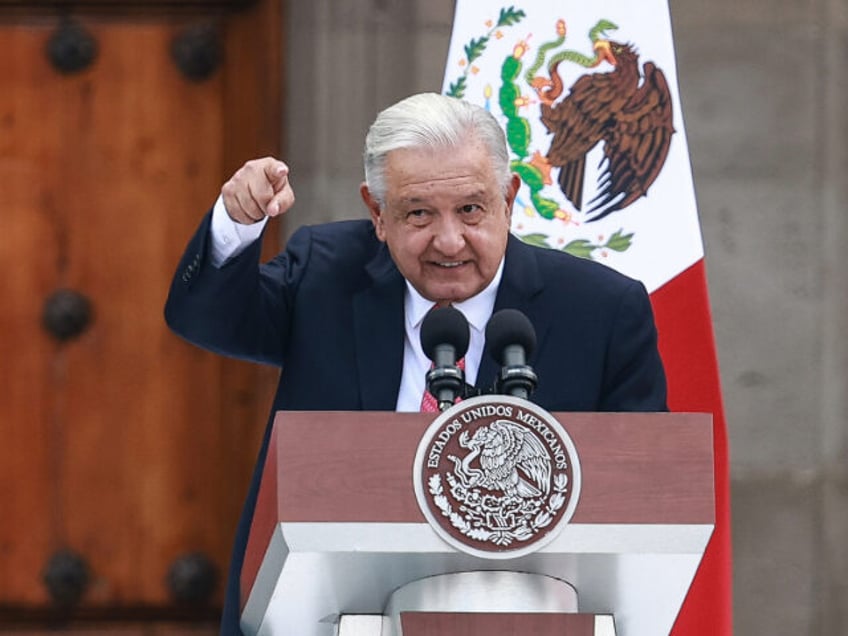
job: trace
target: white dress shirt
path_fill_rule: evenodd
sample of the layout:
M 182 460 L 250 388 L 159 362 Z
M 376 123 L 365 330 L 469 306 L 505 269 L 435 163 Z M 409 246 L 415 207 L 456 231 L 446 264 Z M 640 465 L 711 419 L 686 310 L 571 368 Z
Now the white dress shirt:
M 219 196 L 213 208 L 210 236 L 210 255 L 213 265 L 220 268 L 227 260 L 236 256 L 242 252 L 252 243 L 260 237 L 269 217 L 264 217 L 261 221 L 248 225 L 234 222 L 225 209 L 222 196 Z
M 425 316 L 435 304 L 422 297 L 407 280 L 404 305 L 405 325 L 403 368 L 400 387 L 396 407 L 396 411 L 415 412 L 419 411 L 426 386 L 425 376 L 431 367 L 431 362 L 423 351 L 420 340 L 421 325 Z M 487 287 L 476 295 L 460 303 L 452 304 L 468 319 L 470 330 L 470 338 L 468 351 L 465 355 L 465 372 L 466 382 L 473 385 L 477 378 L 485 343 L 485 328 L 493 312 L 495 300 L 503 269 L 503 258 L 494 277 Z
M 399 392 L 396 407 L 396 411 L 419 412 L 426 385 L 425 375 L 431 369 L 431 362 L 424 353 L 420 341 L 420 331 L 423 318 L 435 303 L 422 297 L 407 280 L 404 302 L 405 327 L 403 367 Z M 496 294 L 503 273 L 503 258 L 494 277 L 486 288 L 473 297 L 453 306 L 461 312 L 469 322 L 470 332 L 469 348 L 465 356 L 465 376 L 468 383 L 473 385 L 476 381 L 485 343 L 485 328 L 493 312 Z M 213 210 L 210 234 L 210 254 L 213 265 L 219 267 L 229 259 L 235 257 L 261 236 L 268 217 L 252 225 L 244 225 L 233 221 L 226 211 L 222 197 L 218 197 Z

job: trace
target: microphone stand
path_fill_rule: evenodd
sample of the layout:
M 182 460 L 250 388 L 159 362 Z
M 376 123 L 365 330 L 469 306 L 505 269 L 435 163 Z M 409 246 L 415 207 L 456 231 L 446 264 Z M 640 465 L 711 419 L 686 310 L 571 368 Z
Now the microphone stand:
M 464 371 L 455 365 L 443 365 L 436 366 L 427 373 L 426 378 L 426 385 L 429 391 L 437 401 L 439 411 L 443 411 L 449 408 L 454 404 L 456 397 L 464 394 L 464 390 L 467 385 L 465 381 Z

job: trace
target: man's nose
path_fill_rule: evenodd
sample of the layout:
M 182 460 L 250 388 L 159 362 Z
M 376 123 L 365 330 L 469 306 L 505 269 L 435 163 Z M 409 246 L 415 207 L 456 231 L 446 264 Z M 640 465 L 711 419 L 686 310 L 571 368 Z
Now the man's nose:
M 433 241 L 433 246 L 444 255 L 449 256 L 458 254 L 465 246 L 465 224 L 453 214 L 449 214 L 441 217 L 436 225 Z

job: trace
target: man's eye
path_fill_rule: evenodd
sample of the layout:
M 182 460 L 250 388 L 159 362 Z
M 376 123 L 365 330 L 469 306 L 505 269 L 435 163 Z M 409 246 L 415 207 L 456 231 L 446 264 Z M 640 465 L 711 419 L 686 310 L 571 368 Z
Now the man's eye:
M 419 226 L 425 224 L 430 220 L 430 216 L 427 210 L 423 209 L 416 209 L 407 212 L 406 217 L 407 221 L 412 224 Z
M 476 204 L 467 204 L 460 207 L 459 210 L 462 215 L 473 217 L 479 215 L 483 209 L 480 205 Z

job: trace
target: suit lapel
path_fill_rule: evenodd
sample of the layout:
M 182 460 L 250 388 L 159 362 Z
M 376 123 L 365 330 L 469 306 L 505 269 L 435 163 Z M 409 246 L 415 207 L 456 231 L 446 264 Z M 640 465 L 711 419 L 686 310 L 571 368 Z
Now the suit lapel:
M 544 282 L 532 248 L 510 234 L 506 253 L 503 274 L 496 298 L 493 313 L 506 308 L 516 309 L 523 312 L 530 320 L 536 330 L 537 344 L 536 352 L 528 362 L 532 366 L 543 346 L 545 337 L 553 319 L 542 300 L 542 292 L 544 288 Z M 485 390 L 491 388 L 493 380 L 500 371 L 500 367 L 493 357 L 484 353 L 477 379 L 477 387 Z
M 373 284 L 353 297 L 354 331 L 359 386 L 363 410 L 395 410 L 403 365 L 404 319 L 403 311 L 404 281 L 392 260 L 386 247 L 382 246 L 377 255 L 365 268 Z

